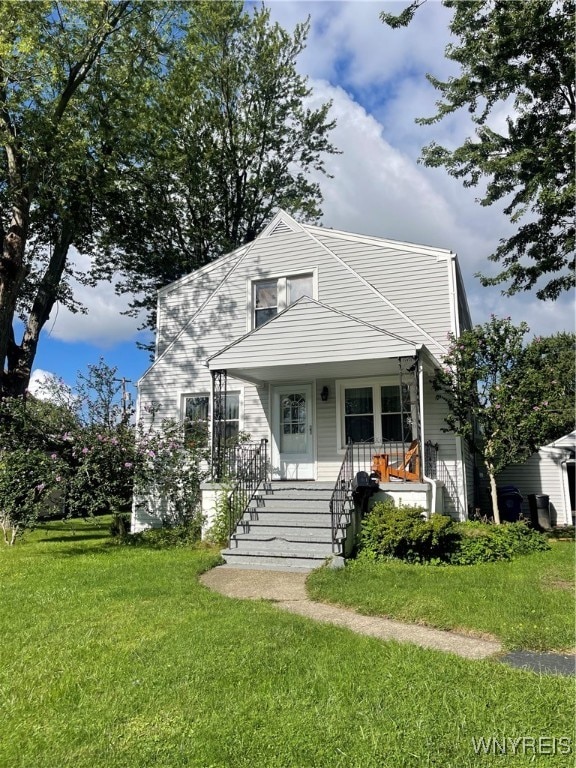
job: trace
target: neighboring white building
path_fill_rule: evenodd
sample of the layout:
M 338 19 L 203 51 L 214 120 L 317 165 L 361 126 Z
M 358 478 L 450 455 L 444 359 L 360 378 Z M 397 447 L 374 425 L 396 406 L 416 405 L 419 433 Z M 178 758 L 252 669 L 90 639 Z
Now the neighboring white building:
M 472 471 L 460 438 L 443 431 L 445 407 L 432 390 L 430 379 L 447 351 L 448 337 L 472 325 L 456 255 L 448 250 L 365 236 L 300 223 L 281 210 L 254 241 L 162 289 L 158 296 L 156 360 L 139 382 L 139 420 L 146 422 L 146 403 L 160 403 L 159 418 L 188 416 L 212 423 L 224 390 L 226 395 L 225 433 L 248 432 L 253 440 L 269 440 L 273 479 L 336 483 L 349 441 L 385 445 L 380 449 L 404 451 L 416 440 L 420 459 L 420 485 L 434 486 L 429 495 L 431 511 L 441 509 L 458 519 L 465 519 L 473 500 Z M 135 530 L 154 522 L 154 508 L 149 506 L 147 514 L 139 513 L 133 521 Z M 437 445 L 437 461 L 424 465 L 425 443 Z
M 575 473 L 576 431 L 575 431 L 541 448 L 524 463 L 511 465 L 498 475 L 498 486 L 512 485 L 518 488 L 523 497 L 522 512 L 529 519 L 530 515 L 527 495 L 536 494 L 544 494 L 550 497 L 551 524 L 560 526 L 573 524 L 575 512 Z

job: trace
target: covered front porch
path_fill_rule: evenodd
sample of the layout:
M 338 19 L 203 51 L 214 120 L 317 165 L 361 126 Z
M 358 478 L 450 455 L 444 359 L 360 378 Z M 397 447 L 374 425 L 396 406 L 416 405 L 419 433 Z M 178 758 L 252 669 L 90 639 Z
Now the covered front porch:
M 260 515 L 265 484 L 282 482 L 297 490 L 299 483 L 314 481 L 332 487 L 330 499 L 325 502 L 330 518 L 333 551 L 344 552 L 347 532 L 356 509 L 366 508 L 359 482 L 369 484 L 374 498 L 390 497 L 405 504 L 418 504 L 431 513 L 443 510 L 442 480 L 438 477 L 437 446 L 426 436 L 425 390 L 431 390 L 427 379 L 439 362 L 421 345 L 350 317 L 310 299 L 303 299 L 259 328 L 226 347 L 207 361 L 212 375 L 212 443 L 214 480 L 239 473 L 246 505 L 231 512 L 231 538 L 240 520 L 250 527 L 250 518 Z M 231 453 L 226 447 L 226 421 L 228 392 L 243 382 L 256 386 L 260 422 L 246 415 L 243 428 L 255 441 L 251 467 L 266 465 L 266 474 L 244 482 L 251 472 L 237 463 L 245 448 Z M 260 461 L 265 450 L 266 461 Z
M 407 454 L 413 466 L 405 476 L 383 473 L 382 480 L 422 481 L 424 469 L 422 445 L 426 442 L 423 394 L 425 378 L 439 363 L 424 346 L 349 316 L 308 298 L 303 298 L 268 322 L 237 340 L 210 358 L 207 363 L 212 375 L 212 433 L 213 463 L 217 470 L 222 461 L 228 393 L 242 382 L 255 385 L 259 402 L 246 410 L 243 431 L 268 440 L 271 478 L 277 480 L 314 480 L 335 482 L 349 442 L 385 445 L 391 473 L 406 463 Z

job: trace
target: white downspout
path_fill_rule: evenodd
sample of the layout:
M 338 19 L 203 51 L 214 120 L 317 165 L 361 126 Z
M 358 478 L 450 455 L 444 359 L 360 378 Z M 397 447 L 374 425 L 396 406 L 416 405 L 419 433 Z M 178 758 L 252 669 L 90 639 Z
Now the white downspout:
M 424 480 L 432 488 L 431 496 L 430 513 L 434 515 L 436 508 L 436 504 L 437 488 L 436 481 L 426 476 L 425 471 L 425 443 L 424 420 L 424 368 L 420 355 L 418 358 L 418 378 L 419 400 L 419 408 L 421 416 L 420 421 L 420 442 L 422 453 L 421 461 L 422 471 L 422 476 Z
M 449 295 L 450 307 L 452 317 L 452 331 L 455 337 L 459 338 L 461 329 L 458 308 L 457 282 L 456 275 L 456 254 L 450 253 Z M 461 492 L 460 504 L 463 505 L 463 514 L 459 513 L 460 520 L 466 520 L 468 508 L 467 481 L 462 438 L 456 434 L 455 438 L 458 472 L 458 476 L 461 477 Z M 458 487 L 458 493 L 460 493 L 460 487 Z

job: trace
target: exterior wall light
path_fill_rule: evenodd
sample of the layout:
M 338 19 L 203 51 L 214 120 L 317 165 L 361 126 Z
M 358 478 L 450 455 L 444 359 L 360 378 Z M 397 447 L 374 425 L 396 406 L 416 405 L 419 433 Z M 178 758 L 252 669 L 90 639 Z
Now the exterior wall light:
M 327 386 L 324 386 L 321 391 L 320 396 L 322 402 L 326 402 L 328 400 L 329 394 L 329 390 Z

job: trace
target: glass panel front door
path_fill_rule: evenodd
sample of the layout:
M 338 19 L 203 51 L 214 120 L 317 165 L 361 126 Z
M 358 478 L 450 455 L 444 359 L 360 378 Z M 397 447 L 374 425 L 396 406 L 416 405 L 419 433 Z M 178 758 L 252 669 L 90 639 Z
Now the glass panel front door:
M 314 479 L 312 411 L 311 385 L 289 385 L 285 387 L 276 387 L 274 401 L 274 442 L 275 456 L 273 456 L 274 474 L 281 479 Z
M 307 405 L 305 394 L 301 392 L 294 392 L 282 396 L 280 406 L 281 415 L 280 424 L 280 450 L 282 454 L 301 454 L 307 452 L 307 436 L 308 428 Z

